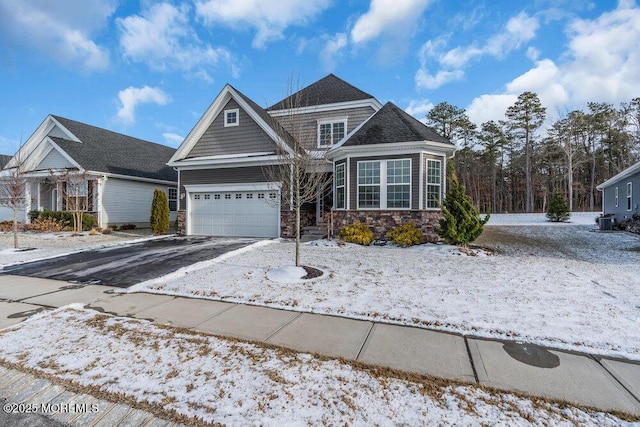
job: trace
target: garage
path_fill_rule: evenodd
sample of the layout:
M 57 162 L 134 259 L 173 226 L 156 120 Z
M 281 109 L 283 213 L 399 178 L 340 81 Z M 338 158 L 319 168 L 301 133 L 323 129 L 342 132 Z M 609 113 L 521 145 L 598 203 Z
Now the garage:
M 276 190 L 269 190 L 235 191 L 230 189 L 225 191 L 197 191 L 189 192 L 190 230 L 189 234 L 196 235 L 250 237 L 279 237 L 280 192 Z

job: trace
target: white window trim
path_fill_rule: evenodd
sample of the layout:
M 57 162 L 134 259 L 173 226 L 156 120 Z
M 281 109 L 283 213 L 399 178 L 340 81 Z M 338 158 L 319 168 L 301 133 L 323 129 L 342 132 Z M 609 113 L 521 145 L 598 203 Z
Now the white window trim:
M 438 159 L 426 159 L 425 172 L 425 200 L 424 202 L 425 210 L 431 210 L 436 211 L 441 208 L 435 207 L 428 207 L 428 202 L 429 202 L 427 194 L 430 185 L 436 186 L 436 185 L 440 187 L 439 198 L 438 202 L 442 204 L 443 192 L 443 182 L 444 180 L 442 175 L 443 173 L 443 164 L 442 160 Z M 428 182 L 429 177 L 428 172 L 429 174 L 429 161 L 436 162 L 440 163 L 440 184 L 432 184 Z
M 238 126 L 239 124 L 239 109 L 237 108 L 235 109 L 230 109 L 224 110 L 223 115 L 224 113 L 224 127 L 229 127 Z M 230 113 L 235 113 L 236 117 L 236 121 L 233 123 L 229 123 L 228 120 L 228 114 Z
M 627 198 L 626 196 L 627 202 L 627 211 L 632 211 L 633 207 L 632 196 L 632 182 L 628 182 L 626 188 L 627 186 Z
M 340 117 L 342 118 L 323 119 L 317 121 L 317 148 L 329 148 L 333 146 L 333 124 L 338 123 L 344 123 L 344 134 L 343 139 L 347 134 L 347 121 L 348 117 Z M 331 143 L 327 145 L 321 145 L 320 140 L 320 127 L 324 124 L 331 124 Z
M 342 168 L 343 179 L 343 183 L 341 186 L 337 185 L 337 179 L 336 184 L 334 192 L 334 198 L 335 196 L 334 205 L 339 210 L 346 210 L 347 206 L 346 196 L 347 180 L 346 171 L 346 167 L 345 163 L 339 163 L 341 164 L 336 164 L 334 174 L 334 178 L 337 174 L 338 168 Z M 341 187 L 344 189 L 343 206 L 342 208 L 338 208 L 337 189 Z
M 616 186 L 614 191 L 615 203 L 615 207 L 619 207 L 619 188 L 617 187 Z
M 370 210 L 374 211 L 379 210 L 397 210 L 399 211 L 412 209 L 412 192 L 413 188 L 412 171 L 412 158 L 399 158 L 397 159 L 362 160 L 357 162 L 356 179 L 356 204 L 355 208 L 358 210 Z M 409 166 L 410 175 L 409 184 L 409 207 L 393 208 L 387 207 L 387 189 L 388 185 L 406 185 L 408 184 L 389 184 L 387 181 L 387 161 L 400 161 L 402 160 L 409 160 Z M 359 204 L 359 199 L 360 193 L 359 188 L 362 186 L 371 186 L 376 185 L 380 186 L 380 207 L 372 208 L 361 208 Z M 359 178 L 360 163 L 379 162 L 380 164 L 380 184 L 361 184 L 358 182 Z

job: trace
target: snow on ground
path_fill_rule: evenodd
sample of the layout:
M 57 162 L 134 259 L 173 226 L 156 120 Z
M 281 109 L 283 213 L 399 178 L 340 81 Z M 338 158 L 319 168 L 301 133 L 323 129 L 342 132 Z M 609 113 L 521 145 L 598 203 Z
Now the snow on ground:
M 147 321 L 113 317 L 75 305 L 34 316 L 24 322 L 0 332 L 0 362 L 33 370 L 42 375 L 50 375 L 89 389 L 92 394 L 108 394 L 119 401 L 126 399 L 151 404 L 155 414 L 180 414 L 202 421 L 233 425 L 481 425 L 578 425 L 617 426 L 627 424 L 612 415 L 556 405 L 537 399 L 533 400 L 509 393 L 488 391 L 472 386 L 385 373 L 311 355 L 218 338 L 156 325 Z
M 190 269 L 131 287 L 128 292 L 142 291 L 204 298 L 417 326 L 483 337 L 521 340 L 547 346 L 640 360 L 640 302 L 637 297 L 640 286 L 640 237 L 626 233 L 600 233 L 592 231 L 596 226 L 539 223 L 535 226 L 487 226 L 479 242 L 497 249 L 496 256 L 466 256 L 452 246 L 430 244 L 409 248 L 344 245 L 323 241 L 312 242 L 302 247 L 302 264 L 322 269 L 325 273 L 322 277 L 306 281 L 292 280 L 285 282 L 271 280 L 268 273 L 271 269 L 292 264 L 294 253 L 293 242 L 280 241 L 208 263 L 206 267 Z
M 490 218 L 487 224 L 491 226 L 496 225 L 506 226 L 511 225 L 538 225 L 549 224 L 545 214 L 535 213 L 523 213 L 519 214 L 491 214 Z M 596 217 L 600 216 L 601 212 L 573 212 L 566 223 L 560 223 L 558 224 L 573 225 L 594 225 Z
M 13 249 L 13 233 L 7 232 L 0 232 L 0 267 L 12 264 L 31 261 L 58 256 L 87 249 L 92 249 L 132 242 L 136 240 L 146 240 L 147 238 L 132 234 L 119 233 L 90 235 L 87 231 L 77 235 L 72 232 L 43 233 L 25 232 L 19 234 L 19 249 Z

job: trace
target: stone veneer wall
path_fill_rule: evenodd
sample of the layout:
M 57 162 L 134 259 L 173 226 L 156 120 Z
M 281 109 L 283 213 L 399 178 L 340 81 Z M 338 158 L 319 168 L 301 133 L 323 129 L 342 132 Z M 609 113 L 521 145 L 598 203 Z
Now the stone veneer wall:
M 333 212 L 333 235 L 336 236 L 341 227 L 348 225 L 356 221 L 360 221 L 370 227 L 377 238 L 386 238 L 386 234 L 392 229 L 410 222 L 414 223 L 423 233 L 425 242 L 431 242 L 438 241 L 439 237 L 435 232 L 435 228 L 438 224 L 438 220 L 442 217 L 441 211 L 405 210 L 369 210 L 365 211 L 351 210 L 337 210 Z
M 177 215 L 177 234 L 182 236 L 186 235 L 186 210 L 178 210 Z
M 280 216 L 281 226 L 281 237 L 286 238 L 294 238 L 295 236 L 294 230 L 295 230 L 295 210 L 281 210 Z M 310 226 L 314 225 L 315 221 L 315 216 L 314 212 L 309 211 L 301 210 L 301 227 Z

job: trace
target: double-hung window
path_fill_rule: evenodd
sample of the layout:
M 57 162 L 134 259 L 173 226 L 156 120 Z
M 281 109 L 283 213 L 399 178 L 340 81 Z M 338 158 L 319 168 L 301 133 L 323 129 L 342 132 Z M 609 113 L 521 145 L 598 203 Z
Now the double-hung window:
M 318 148 L 329 147 L 339 142 L 345 136 L 346 128 L 346 118 L 334 121 L 320 121 L 318 124 Z
M 358 209 L 409 209 L 411 197 L 411 159 L 400 159 L 398 160 L 362 161 L 358 162 L 357 180 L 358 178 Z
M 177 211 L 177 199 L 178 199 L 177 195 L 178 193 L 177 188 L 172 187 L 168 187 L 168 203 L 170 212 Z
M 335 192 L 335 205 L 336 209 L 344 209 L 346 204 L 345 198 L 346 194 L 345 187 L 345 163 L 340 164 L 336 165 L 335 172 L 335 183 L 336 187 Z
M 410 190 L 411 168 L 411 162 L 408 158 L 401 160 L 389 160 L 386 162 L 387 192 L 387 208 L 403 208 L 408 209 L 410 206 Z
M 426 197 L 426 208 L 438 208 L 441 200 L 442 175 L 441 162 L 440 160 L 427 160 L 427 166 L 426 170 L 427 174 Z
M 628 182 L 626 187 L 627 205 L 627 211 L 631 211 L 632 209 L 632 182 Z

